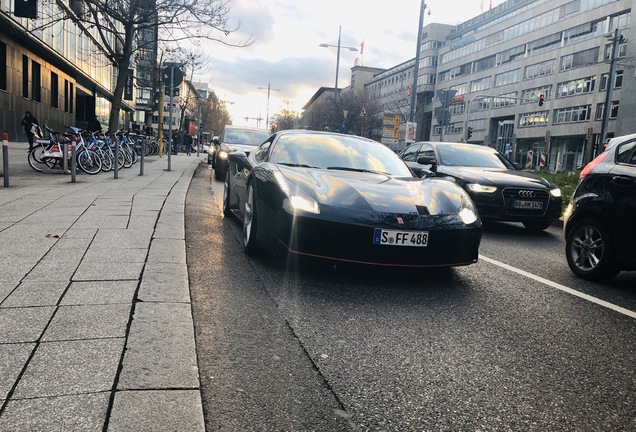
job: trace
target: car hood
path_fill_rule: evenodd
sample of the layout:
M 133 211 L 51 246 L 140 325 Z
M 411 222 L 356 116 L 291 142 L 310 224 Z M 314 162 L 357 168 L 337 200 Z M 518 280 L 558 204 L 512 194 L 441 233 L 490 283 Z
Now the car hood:
M 524 187 L 543 188 L 550 189 L 550 183 L 544 179 L 531 173 L 519 170 L 511 170 L 489 169 L 474 167 L 460 167 L 438 166 L 437 175 L 446 175 L 454 177 L 462 184 L 469 183 L 478 183 L 484 185 L 516 187 Z
M 463 190 L 454 183 L 444 179 L 405 177 L 393 177 L 388 175 L 334 170 L 294 168 L 278 166 L 280 170 L 292 186 L 296 186 L 323 206 L 341 207 L 353 210 L 383 213 L 431 215 L 448 214 L 457 214 L 462 206 L 462 199 L 470 199 Z

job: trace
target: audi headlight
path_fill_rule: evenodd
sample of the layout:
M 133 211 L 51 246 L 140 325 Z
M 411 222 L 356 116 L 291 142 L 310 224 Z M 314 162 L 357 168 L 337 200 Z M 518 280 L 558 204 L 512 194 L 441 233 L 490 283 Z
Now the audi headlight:
M 467 195 L 463 195 L 462 200 L 461 207 L 458 215 L 464 224 L 468 225 L 474 223 L 478 219 L 477 212 L 471 199 Z
M 562 194 L 560 188 L 555 188 L 550 190 L 550 195 L 555 198 L 558 198 L 562 196 Z
M 477 183 L 469 183 L 465 186 L 472 192 L 477 193 L 493 193 L 498 189 L 494 186 L 484 185 Z
M 301 191 L 297 189 L 293 191 L 291 185 L 281 172 L 275 170 L 274 177 L 286 197 L 283 204 L 284 209 L 290 213 L 294 214 L 300 211 L 306 212 L 314 214 L 319 214 L 320 210 L 318 202 Z

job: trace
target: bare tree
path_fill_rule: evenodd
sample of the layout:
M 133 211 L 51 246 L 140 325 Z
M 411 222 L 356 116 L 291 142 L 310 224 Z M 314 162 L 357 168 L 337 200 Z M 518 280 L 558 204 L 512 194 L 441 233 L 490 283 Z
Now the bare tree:
M 225 125 L 233 123 L 224 101 L 220 100 L 214 92 L 209 92 L 207 102 L 206 100 L 202 107 L 202 124 L 204 129 L 212 132 L 213 135 L 218 135 Z
M 239 28 L 230 28 L 228 22 L 229 0 L 69 0 L 68 3 L 62 0 L 56 0 L 62 12 L 59 16 L 52 16 L 43 26 L 49 26 L 61 20 L 70 19 L 86 29 L 94 28 L 104 51 L 117 69 L 117 76 L 113 91 L 112 106 L 109 118 L 109 126 L 111 130 L 117 129 L 119 116 L 122 105 L 127 76 L 135 51 L 144 48 L 144 40 L 140 41 L 139 34 L 145 30 L 154 28 L 158 29 L 159 40 L 176 42 L 210 40 L 231 46 L 244 47 L 253 43 L 252 39 L 235 43 L 228 42 L 225 38 Z
M 272 123 L 274 123 L 277 130 L 284 130 L 297 128 L 299 122 L 300 114 L 292 108 L 290 100 L 283 100 L 283 106 L 280 112 L 277 113 L 272 116 Z

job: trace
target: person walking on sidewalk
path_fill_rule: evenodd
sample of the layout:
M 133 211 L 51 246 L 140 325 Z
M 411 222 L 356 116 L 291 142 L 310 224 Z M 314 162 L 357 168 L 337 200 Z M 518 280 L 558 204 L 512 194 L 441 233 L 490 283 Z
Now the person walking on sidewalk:
M 28 141 L 29 145 L 29 151 L 31 151 L 33 147 L 34 141 L 34 136 L 35 129 L 39 124 L 36 118 L 32 115 L 30 111 L 26 111 L 23 119 L 22 120 L 22 125 L 24 126 Z

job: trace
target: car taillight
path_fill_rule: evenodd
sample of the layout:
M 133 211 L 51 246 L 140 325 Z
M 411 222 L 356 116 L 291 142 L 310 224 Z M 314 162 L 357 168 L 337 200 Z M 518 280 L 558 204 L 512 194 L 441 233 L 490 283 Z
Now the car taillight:
M 584 167 L 579 176 L 579 181 L 583 179 L 590 171 L 598 165 L 606 158 L 609 153 L 610 152 L 604 152 L 599 155 L 593 160 Z

